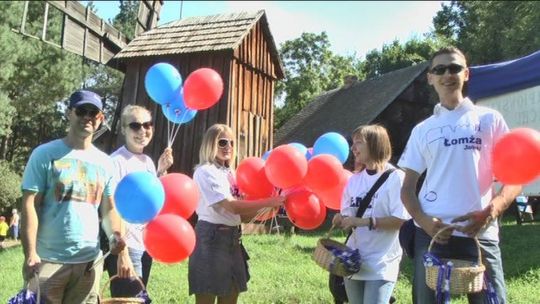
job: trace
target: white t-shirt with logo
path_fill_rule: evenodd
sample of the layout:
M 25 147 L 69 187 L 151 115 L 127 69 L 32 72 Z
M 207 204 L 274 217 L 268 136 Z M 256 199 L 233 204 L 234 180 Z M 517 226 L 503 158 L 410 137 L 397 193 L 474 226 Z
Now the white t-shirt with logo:
M 509 130 L 500 113 L 492 109 L 474 105 L 467 97 L 453 110 L 446 109 L 439 104 L 435 107 L 433 115 L 419 124 L 413 129 L 405 150 L 398 164 L 403 168 L 408 168 L 420 174 L 427 170 L 427 174 L 419 194 L 419 199 L 422 209 L 427 215 L 439 218 L 445 223 L 450 223 L 453 218 L 486 208 L 492 197 L 492 186 L 494 178 L 491 166 L 491 155 L 494 144 Z M 479 233 L 479 238 L 489 240 L 498 240 L 498 228 L 496 221 L 492 221 L 488 227 Z M 464 236 L 462 233 L 455 231 L 453 235 Z M 467 223 L 457 223 L 463 226 Z
M 396 282 L 399 271 L 399 266 L 402 255 L 402 250 L 400 246 L 398 237 L 399 231 L 378 229 L 371 230 L 367 227 L 356 227 L 347 243 L 349 247 L 359 249 L 361 260 L 361 270 L 350 278 L 357 280 L 383 280 Z M 406 220 L 410 218 L 400 199 L 400 191 L 405 173 L 400 170 L 395 170 L 374 194 L 371 201 L 361 218 L 379 218 L 391 216 Z M 355 217 L 360 203 L 384 171 L 370 176 L 364 169 L 350 178 L 343 194 L 341 209 L 341 215 Z M 388 163 L 385 170 L 394 167 Z
M 234 199 L 238 192 L 233 172 L 228 168 L 211 164 L 205 164 L 197 167 L 194 173 L 193 179 L 198 186 L 201 193 L 196 211 L 199 220 L 203 220 L 211 223 L 232 226 L 237 226 L 241 224 L 241 220 L 240 215 L 230 212 L 219 204 L 216 204 L 226 199 Z
M 111 157 L 115 165 L 119 179 L 120 180 L 130 173 L 144 171 L 156 175 L 156 170 L 155 165 L 151 158 L 144 154 L 137 154 L 130 152 L 124 145 L 111 154 Z M 128 248 L 132 248 L 141 251 L 146 251 L 143 241 L 143 230 L 146 224 L 135 224 L 126 222 L 126 238 L 125 238 Z

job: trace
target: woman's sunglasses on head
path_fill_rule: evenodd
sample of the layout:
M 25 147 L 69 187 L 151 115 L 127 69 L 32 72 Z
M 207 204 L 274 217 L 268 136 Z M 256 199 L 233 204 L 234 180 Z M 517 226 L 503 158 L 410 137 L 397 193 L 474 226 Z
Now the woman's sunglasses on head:
M 141 123 L 137 122 L 132 122 L 128 124 L 129 128 L 133 130 L 134 131 L 138 131 L 142 128 L 144 128 L 146 130 L 148 130 L 152 128 L 153 127 L 153 123 L 152 121 L 148 121 L 146 122 Z
M 220 148 L 224 148 L 228 145 L 230 145 L 232 147 L 234 146 L 234 142 L 233 140 L 225 139 L 219 139 L 218 141 L 218 145 Z
M 431 74 L 439 75 L 443 75 L 447 71 L 447 69 L 450 74 L 456 74 L 461 72 L 464 68 L 462 65 L 456 64 L 451 64 L 447 65 L 438 65 L 432 68 L 430 71 Z

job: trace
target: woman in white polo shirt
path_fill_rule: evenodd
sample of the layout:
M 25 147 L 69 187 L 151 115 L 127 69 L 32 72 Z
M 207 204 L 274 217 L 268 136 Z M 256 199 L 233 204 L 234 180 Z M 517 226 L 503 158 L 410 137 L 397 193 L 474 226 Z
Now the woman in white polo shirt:
M 353 232 L 347 243 L 349 247 L 360 250 L 361 268 L 359 272 L 344 280 L 346 292 L 351 304 L 384 304 L 388 303 L 393 291 L 398 275 L 402 252 L 398 238 L 399 229 L 402 223 L 410 217 L 402 204 L 400 197 L 400 190 L 404 175 L 402 171 L 397 169 L 390 174 L 388 178 L 374 194 L 366 210 L 361 218 L 355 217 L 360 203 L 380 176 L 387 170 L 395 167 L 388 163 L 392 153 L 389 137 L 385 128 L 377 125 L 359 126 L 352 134 L 353 142 L 352 151 L 359 162 L 365 165 L 365 169 L 353 175 L 349 180 L 342 198 L 341 214 L 336 214 L 332 223 L 345 229 L 354 228 Z
M 196 247 L 189 260 L 188 276 L 189 280 L 189 294 L 195 294 L 197 304 L 216 303 L 237 303 L 239 293 L 247 290 L 247 283 L 249 276 L 246 262 L 248 258 L 240 240 L 241 233 L 240 229 L 241 215 L 254 215 L 260 208 L 281 206 L 286 198 L 280 196 L 252 201 L 240 200 L 233 173 L 231 168 L 235 160 L 234 140 L 235 136 L 231 128 L 222 124 L 215 124 L 208 129 L 203 137 L 199 154 L 199 163 L 194 173 L 194 180 L 197 184 L 201 193 L 197 209 L 198 221 L 195 228 L 196 236 Z

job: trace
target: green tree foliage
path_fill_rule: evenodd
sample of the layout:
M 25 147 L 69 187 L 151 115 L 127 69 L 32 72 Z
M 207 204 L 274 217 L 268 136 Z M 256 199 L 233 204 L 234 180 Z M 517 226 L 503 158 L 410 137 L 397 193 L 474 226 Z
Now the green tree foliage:
M 5 1 L 0 3 L 0 56 L 3 62 L 0 66 L 0 118 L 7 118 L 0 123 L 0 158 L 9 161 L 17 172 L 21 172 L 31 150 L 37 145 L 63 135 L 66 125 L 62 108 L 58 106 L 58 102 L 66 99 L 72 91 L 81 86 L 86 68 L 82 65 L 80 57 L 68 53 L 46 43 L 20 35 L 12 31 L 12 28 L 20 28 L 24 2 Z M 25 29 L 28 34 L 41 36 L 43 20 L 43 2 L 29 2 L 29 9 Z M 62 20 L 54 17 L 60 14 L 50 14 L 49 19 L 49 28 L 48 35 L 53 39 L 60 34 L 59 30 Z
M 448 4 L 443 4 L 442 10 L 437 13 L 433 20 L 435 33 L 452 40 L 457 46 L 465 51 L 472 64 L 484 64 L 517 58 L 532 53 L 540 48 L 540 37 L 538 33 L 540 29 L 540 2 L 532 1 L 453 1 Z
M 343 76 L 351 74 L 358 74 L 355 68 L 356 61 L 353 56 L 349 57 L 345 57 L 333 54 L 330 50 L 330 44 L 327 33 L 323 32 L 319 34 L 311 33 L 304 33 L 298 38 L 284 42 L 281 46 L 280 50 L 280 54 L 285 67 L 286 78 L 277 84 L 276 91 L 276 99 L 284 101 L 283 106 L 275 108 L 275 122 L 274 127 L 277 129 L 287 120 L 295 114 L 316 96 L 321 93 L 338 87 L 342 84 Z
M 113 26 L 121 32 L 131 41 L 135 36 L 135 29 L 136 25 L 139 6 L 139 1 L 133 0 L 120 0 L 120 11 L 111 22 Z
M 21 176 L 12 170 L 9 163 L 5 161 L 0 161 L 0 176 L 3 176 L 0 180 L 0 211 L 7 209 L 10 207 L 14 207 L 17 201 L 21 196 L 22 194 L 20 190 L 21 186 Z
M 373 50 L 368 53 L 365 60 L 362 65 L 361 70 L 366 76 L 366 78 L 371 78 L 379 76 L 383 74 L 423 62 L 429 59 L 432 53 L 444 45 L 446 45 L 445 41 L 434 37 L 427 37 L 429 38 L 421 39 L 415 38 L 410 40 L 403 44 L 396 40 L 389 44 L 384 44 L 381 50 Z

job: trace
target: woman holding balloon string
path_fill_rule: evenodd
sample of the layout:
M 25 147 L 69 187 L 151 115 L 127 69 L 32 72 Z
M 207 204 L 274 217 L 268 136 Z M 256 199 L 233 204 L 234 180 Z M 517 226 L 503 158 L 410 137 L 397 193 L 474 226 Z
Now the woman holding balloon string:
M 119 179 L 133 172 L 144 171 L 160 176 L 166 174 L 168 168 L 173 164 L 172 149 L 169 147 L 164 150 L 158 161 L 158 166 L 157 171 L 154 163 L 151 158 L 143 153 L 143 149 L 148 145 L 153 136 L 153 126 L 151 113 L 144 107 L 133 105 L 128 105 L 123 110 L 121 116 L 121 131 L 124 136 L 125 144 L 117 150 L 111 154 Z M 147 286 L 152 263 L 152 259 L 146 251 L 143 241 L 143 232 L 144 224 L 138 224 L 126 223 L 126 241 L 130 258 L 136 273 L 142 280 L 145 286 Z M 111 296 L 116 297 L 127 297 L 136 295 L 140 291 L 140 287 L 137 282 L 127 279 L 116 279 L 111 282 Z M 107 257 L 105 265 L 110 277 L 116 274 L 116 256 L 111 255 Z
M 400 191 L 404 175 L 403 171 L 397 170 L 392 171 L 386 180 L 374 194 L 364 214 L 360 217 L 356 217 L 360 203 L 383 173 L 395 167 L 388 163 L 392 153 L 389 137 L 385 128 L 377 125 L 359 126 L 353 133 L 352 151 L 357 162 L 364 165 L 365 169 L 354 174 L 349 180 L 343 194 L 341 208 L 341 213 L 334 216 L 333 225 L 340 226 L 345 229 L 354 228 L 353 232 L 347 243 L 350 248 L 358 249 L 360 253 L 361 265 L 360 271 L 354 274 L 349 278 L 344 278 L 346 293 L 351 303 L 388 303 L 397 279 L 402 252 L 398 238 L 399 229 L 404 221 L 410 217 L 402 204 L 400 197 Z
M 286 199 L 280 196 L 257 200 L 249 201 L 239 199 L 238 192 L 231 167 L 235 160 L 234 137 L 232 129 L 226 125 L 220 124 L 215 124 L 208 129 L 203 137 L 199 154 L 199 163 L 195 170 L 194 179 L 199 188 L 201 194 L 197 209 L 198 221 L 195 228 L 196 234 L 196 244 L 195 249 L 189 260 L 188 276 L 189 280 L 189 294 L 195 294 L 197 304 L 215 303 L 216 299 L 221 303 L 237 303 L 239 293 L 247 290 L 247 283 L 249 276 L 246 262 L 248 258 L 240 240 L 241 233 L 240 229 L 241 215 L 252 215 L 262 208 L 271 207 L 280 207 Z

